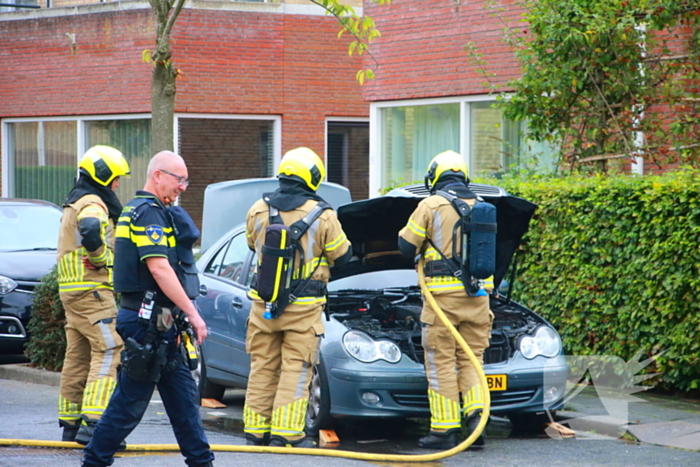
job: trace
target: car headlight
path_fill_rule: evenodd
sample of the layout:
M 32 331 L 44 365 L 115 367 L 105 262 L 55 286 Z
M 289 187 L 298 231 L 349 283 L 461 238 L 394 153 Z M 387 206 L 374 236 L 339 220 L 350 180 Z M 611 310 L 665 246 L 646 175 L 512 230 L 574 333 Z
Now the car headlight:
M 5 295 L 10 293 L 15 290 L 17 286 L 17 282 L 10 278 L 5 276 L 0 276 L 0 295 Z
M 559 354 L 562 347 L 561 341 L 559 335 L 551 328 L 547 326 L 539 326 L 532 335 L 528 335 L 521 337 L 519 344 L 519 348 L 523 356 L 527 359 L 532 359 L 539 355 L 550 358 Z
M 343 337 L 343 346 L 350 355 L 362 362 L 369 363 L 382 359 L 390 363 L 397 363 L 401 358 L 401 352 L 398 346 L 394 342 L 387 340 L 375 340 L 368 335 L 360 331 L 350 330 Z

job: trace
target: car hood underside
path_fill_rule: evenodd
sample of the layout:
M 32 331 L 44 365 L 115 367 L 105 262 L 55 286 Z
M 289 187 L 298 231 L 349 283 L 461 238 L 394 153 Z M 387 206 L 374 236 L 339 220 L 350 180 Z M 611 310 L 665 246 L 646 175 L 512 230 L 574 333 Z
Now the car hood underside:
M 406 224 L 411 214 L 422 199 L 421 197 L 387 196 L 350 203 L 342 206 L 338 210 L 338 217 L 349 240 L 353 246 L 353 251 L 360 261 L 353 261 L 341 267 L 333 267 L 332 280 L 368 272 L 391 269 L 410 269 L 414 267 L 412 259 L 403 257 L 398 250 L 398 233 Z M 486 201 L 495 205 L 497 209 L 497 235 L 495 284 L 499 284 L 507 272 L 510 262 L 524 235 L 527 231 L 530 220 L 537 206 L 529 201 L 509 195 L 492 197 L 481 195 Z

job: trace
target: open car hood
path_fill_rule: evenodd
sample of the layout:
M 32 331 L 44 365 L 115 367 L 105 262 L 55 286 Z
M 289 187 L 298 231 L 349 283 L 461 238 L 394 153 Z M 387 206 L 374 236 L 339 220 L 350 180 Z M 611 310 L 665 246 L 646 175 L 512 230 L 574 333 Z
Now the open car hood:
M 331 275 L 332 280 L 373 271 L 393 269 L 410 269 L 414 267 L 413 260 L 402 256 L 398 249 L 398 233 L 406 224 L 411 214 L 421 200 L 429 195 L 428 191 L 421 185 L 412 185 L 396 189 L 381 197 L 346 204 L 337 209 L 338 217 L 359 261 L 352 261 L 341 267 L 333 267 Z M 527 230 L 537 205 L 524 199 L 509 195 L 503 188 L 471 183 L 470 187 L 472 191 L 497 207 L 497 221 L 496 272 L 494 276 L 494 283 L 497 287 L 506 274 L 513 256 Z

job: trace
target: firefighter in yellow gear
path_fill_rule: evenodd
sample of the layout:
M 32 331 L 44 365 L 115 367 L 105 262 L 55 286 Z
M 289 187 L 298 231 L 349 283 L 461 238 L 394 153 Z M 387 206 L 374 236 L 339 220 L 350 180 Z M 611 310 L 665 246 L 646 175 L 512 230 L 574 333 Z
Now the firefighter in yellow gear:
M 64 204 L 58 243 L 58 274 L 59 292 L 66 316 L 66 350 L 61 377 L 58 407 L 59 425 L 63 427 L 63 441 L 74 441 L 87 445 L 95 425 L 106 408 L 115 386 L 115 378 L 123 342 L 115 330 L 117 309 L 113 290 L 112 273 L 115 225 L 123 208 L 114 191 L 119 185 L 120 177 L 130 175 L 130 166 L 120 151 L 111 147 L 98 145 L 89 149 L 79 162 L 79 175 L 74 187 L 68 195 Z
M 257 275 L 250 292 L 253 305 L 247 325 L 246 350 L 251 355 L 251 365 L 244 409 L 244 429 L 248 445 L 314 447 L 315 443 L 305 436 L 304 428 L 308 402 L 308 390 L 323 333 L 322 311 L 326 301 L 325 288 L 330 276 L 330 266 L 346 264 L 352 256 L 352 249 L 333 209 L 325 209 L 301 237 L 298 244 L 303 250 L 303 265 L 299 251 L 294 259 L 291 287 L 295 291 L 279 316 L 270 315 L 269 309 L 272 304 L 264 302 L 259 295 L 261 276 Z M 277 211 L 284 225 L 289 226 L 308 215 L 324 200 L 315 193 L 325 176 L 324 162 L 309 148 L 297 148 L 286 153 L 280 164 L 278 177 L 280 186 L 275 192 L 265 194 L 247 212 L 246 231 L 249 248 L 257 253 L 259 274 L 266 230 L 271 223 L 271 215 Z
M 444 262 L 443 253 L 450 259 L 453 251 L 453 228 L 461 217 L 446 198 L 435 193 L 438 189 L 464 200 L 472 207 L 478 198 L 468 187 L 468 171 L 462 156 L 452 151 L 447 151 L 437 155 L 431 162 L 426 178 L 426 186 L 432 194 L 421 201 L 399 234 L 399 250 L 407 257 L 423 256 L 425 262 L 426 284 L 439 306 L 467 343 L 479 361 L 483 366 L 483 353 L 489 344 L 493 315 L 490 310 L 488 292 L 493 289 L 493 277 L 484 281 L 481 296 L 470 296 L 460 278 L 452 274 Z M 421 317 L 422 329 L 422 343 L 425 353 L 425 365 L 431 414 L 430 434 L 420 439 L 419 446 L 424 448 L 449 449 L 459 444 L 463 417 L 467 418 L 467 429 L 470 435 L 478 425 L 480 413 L 484 406 L 484 388 L 480 385 L 476 369 L 427 301 L 424 301 Z M 484 440 L 481 435 L 472 446 L 483 446 Z M 460 408 L 460 392 L 462 396 L 462 404 Z

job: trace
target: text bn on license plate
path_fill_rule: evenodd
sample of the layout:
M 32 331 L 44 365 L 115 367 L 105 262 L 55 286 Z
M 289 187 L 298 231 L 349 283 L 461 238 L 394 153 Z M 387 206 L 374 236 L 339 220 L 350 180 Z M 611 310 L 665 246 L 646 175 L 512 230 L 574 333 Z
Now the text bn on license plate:
M 489 391 L 503 391 L 507 389 L 507 375 L 486 375 Z

